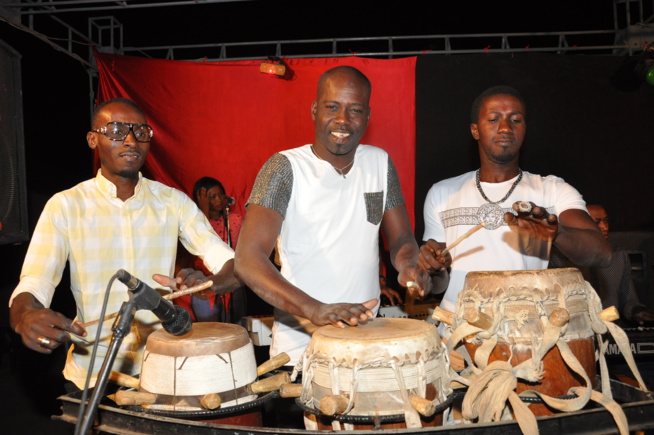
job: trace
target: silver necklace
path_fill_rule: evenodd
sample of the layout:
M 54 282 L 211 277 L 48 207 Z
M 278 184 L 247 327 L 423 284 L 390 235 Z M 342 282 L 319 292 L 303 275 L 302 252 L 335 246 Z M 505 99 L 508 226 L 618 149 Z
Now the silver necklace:
M 352 161 L 340 169 L 336 167 L 322 158 L 317 154 L 311 145 L 311 149 L 314 155 L 320 160 L 324 161 L 332 166 L 334 170 L 340 174 L 343 178 L 346 178 L 346 175 L 343 171 L 352 165 L 354 161 L 353 157 Z
M 516 180 L 513 184 L 510 189 L 505 196 L 501 199 L 497 201 L 491 201 L 486 195 L 483 190 L 481 186 L 480 175 L 480 168 L 476 172 L 476 184 L 477 188 L 482 196 L 488 203 L 493 204 L 498 204 L 503 202 L 510 197 L 510 196 L 521 180 L 523 175 L 522 169 L 519 169 L 519 174 Z

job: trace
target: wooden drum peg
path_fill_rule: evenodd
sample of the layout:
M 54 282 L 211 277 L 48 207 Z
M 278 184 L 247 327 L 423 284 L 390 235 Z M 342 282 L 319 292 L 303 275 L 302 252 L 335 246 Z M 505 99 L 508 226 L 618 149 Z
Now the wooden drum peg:
M 109 380 L 113 382 L 122 387 L 137 389 L 139 388 L 139 379 L 116 371 L 111 371 L 109 376 Z
M 599 312 L 599 318 L 606 321 L 614 321 L 619 319 L 620 317 L 619 313 L 616 307 L 615 306 L 611 306 Z
M 283 372 L 277 374 L 253 383 L 247 387 L 253 394 L 257 394 L 262 393 L 276 391 L 280 389 L 281 385 L 290 383 L 290 374 L 287 372 Z
M 143 405 L 154 404 L 157 400 L 157 395 L 153 393 L 135 391 L 131 390 L 118 390 L 114 395 L 107 396 L 120 406 Z
M 215 393 L 210 393 L 212 394 L 207 394 L 203 396 L 200 400 L 200 404 L 201 404 L 203 408 L 210 410 L 216 409 L 220 407 L 221 403 L 221 399 L 220 395 Z
M 342 414 L 346 410 L 349 403 L 349 399 L 345 396 L 341 395 L 327 395 L 321 399 L 319 406 L 320 409 L 323 414 L 333 416 L 333 415 Z
M 567 309 L 559 307 L 555 309 L 550 313 L 549 318 L 550 323 L 558 327 L 562 327 L 568 323 L 570 319 L 569 313 Z
M 426 417 L 431 417 L 435 413 L 436 407 L 435 403 L 433 401 L 414 395 L 410 397 L 410 401 L 415 410 L 420 414 Z
M 454 317 L 454 313 L 450 311 L 445 310 L 437 306 L 434 310 L 432 316 L 433 319 L 446 324 L 448 325 L 452 325 Z
M 464 319 L 470 324 L 481 329 L 486 330 L 490 329 L 493 324 L 493 320 L 490 316 L 483 312 L 474 308 L 470 307 L 464 310 Z
M 300 397 L 302 392 L 302 384 L 296 383 L 281 384 L 279 391 L 280 397 L 285 398 L 293 398 Z
M 262 377 L 262 375 L 278 368 L 284 365 L 290 361 L 290 357 L 284 352 L 281 353 L 266 361 L 257 367 L 257 375 Z

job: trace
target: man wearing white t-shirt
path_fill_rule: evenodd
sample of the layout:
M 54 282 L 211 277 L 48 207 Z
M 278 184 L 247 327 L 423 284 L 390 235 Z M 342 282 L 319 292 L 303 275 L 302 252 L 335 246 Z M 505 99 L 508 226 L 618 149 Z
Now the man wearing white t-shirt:
M 497 86 L 484 91 L 474 102 L 471 111 L 471 134 L 478 143 L 481 165 L 479 169 L 434 184 L 427 195 L 424 208 L 425 229 L 419 264 L 432 275 L 435 293 L 445 291 L 441 305 L 444 310 L 455 311 L 458 294 L 462 290 L 466 274 L 470 271 L 531 270 L 547 268 L 552 243 L 579 265 L 606 267 L 611 258 L 611 249 L 588 214 L 584 201 L 578 191 L 560 178 L 552 175 L 542 176 L 524 171 L 519 167 L 519 153 L 524 139 L 526 128 L 524 100 L 516 90 L 507 86 Z M 442 251 L 472 228 L 484 222 L 483 227 L 468 238 L 464 239 L 443 258 Z M 520 209 L 519 204 L 527 206 Z
M 422 295 L 429 290 L 429 275 L 417 266 L 419 249 L 411 228 L 395 168 L 387 153 L 379 148 L 358 144 L 366 129 L 370 115 L 369 103 L 371 86 L 366 76 L 353 67 L 336 67 L 323 74 L 319 80 L 317 97 L 310 110 L 315 124 L 314 143 L 272 155 L 260 171 L 247 204 L 247 212 L 241 232 L 235 260 L 236 272 L 250 288 L 276 308 L 270 355 L 286 352 L 291 357 L 290 366 L 297 363 L 316 327 L 329 324 L 341 327 L 354 326 L 375 316 L 379 305 L 379 230 L 384 230 L 394 267 L 399 271 L 398 282 L 405 287 L 410 280 L 409 296 Z M 276 245 L 282 271 L 277 270 L 268 258 Z

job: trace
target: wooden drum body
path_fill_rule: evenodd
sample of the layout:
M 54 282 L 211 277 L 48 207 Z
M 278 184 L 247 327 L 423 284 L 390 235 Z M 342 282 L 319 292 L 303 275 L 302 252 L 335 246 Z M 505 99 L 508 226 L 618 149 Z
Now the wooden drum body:
M 318 429 L 340 429 L 340 423 L 333 413 L 324 414 L 326 401 L 336 398 L 341 400 L 344 409 L 336 411 L 341 421 L 345 422 L 345 429 L 361 429 L 415 427 L 441 425 L 442 414 L 421 418 L 411 404 L 413 395 L 436 404 L 444 403 L 451 391 L 449 385 L 449 366 L 446 353 L 437 330 L 433 324 L 418 320 L 401 318 L 377 318 L 365 324 L 342 329 L 331 326 L 324 326 L 315 331 L 302 359 L 302 394 L 300 401 L 309 409 L 319 411 L 304 418 L 314 417 Z M 403 422 L 380 425 L 372 420 L 381 416 L 395 416 L 405 416 Z M 349 416 L 353 418 L 354 423 L 348 423 Z
M 213 322 L 194 323 L 191 332 L 182 336 L 174 336 L 161 329 L 150 335 L 146 343 L 140 379 L 140 390 L 156 394 L 158 400 L 151 408 L 178 411 L 204 410 L 199 401 L 204 395 L 218 393 L 221 398 L 221 408 L 247 403 L 258 397 L 249 390 L 249 385 L 257 379 L 257 369 L 253 346 L 245 329 L 239 325 Z
M 563 359 L 556 342 L 562 339 L 581 365 L 593 388 L 597 382 L 596 371 L 595 338 L 591 317 L 601 311 L 601 304 L 595 292 L 585 281 L 578 269 L 563 269 L 487 272 L 468 272 L 463 290 L 459 296 L 455 317 L 452 325 L 454 330 L 465 322 L 475 323 L 484 330 L 464 338 L 465 346 L 476 366 L 481 369 L 493 361 L 508 361 L 514 368 L 518 381 L 516 394 L 531 389 L 553 397 L 568 396 L 570 387 L 588 387 L 584 377 L 572 371 Z M 533 403 L 530 408 L 536 416 L 552 414 L 552 410 L 543 404 Z M 557 329 L 551 327 L 558 322 L 564 325 Z M 552 338 L 552 331 L 556 331 L 556 337 Z M 530 375 L 525 377 L 520 376 L 526 372 Z

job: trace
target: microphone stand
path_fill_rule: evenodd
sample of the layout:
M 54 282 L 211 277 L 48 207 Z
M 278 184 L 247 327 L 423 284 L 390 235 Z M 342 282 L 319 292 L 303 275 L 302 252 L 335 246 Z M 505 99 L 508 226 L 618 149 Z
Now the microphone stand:
M 75 435 L 87 434 L 91 427 L 96 411 L 109 378 L 110 372 L 121 344 L 124 338 L 130 331 L 135 315 L 137 308 L 137 298 L 130 298 L 130 301 L 124 302 L 112 327 L 113 333 L 109 347 L 102 366 L 98 374 L 92 396 L 89 400 L 88 407 L 81 422 L 78 423 Z
M 224 208 L 225 212 L 224 214 L 224 218 L 225 226 L 227 234 L 227 243 L 230 248 L 232 247 L 231 232 L 229 222 L 229 204 L 226 204 Z

